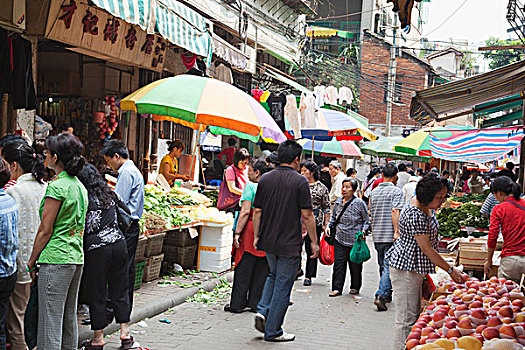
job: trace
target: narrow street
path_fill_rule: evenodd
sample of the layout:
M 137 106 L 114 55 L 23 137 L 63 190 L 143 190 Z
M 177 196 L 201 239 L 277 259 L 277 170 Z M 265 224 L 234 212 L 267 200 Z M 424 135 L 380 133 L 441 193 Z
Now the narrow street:
M 290 307 L 285 319 L 284 330 L 297 336 L 295 342 L 278 344 L 263 342 L 261 335 L 253 327 L 253 313 L 234 314 L 223 312 L 223 305 L 204 305 L 187 302 L 151 319 L 144 320 L 148 327 L 142 327 L 136 324 L 131 327 L 133 335 L 142 347 L 154 350 L 183 349 L 265 349 L 271 347 L 291 349 L 390 349 L 393 333 L 394 313 L 393 306 L 385 313 L 378 313 L 373 303 L 374 294 L 378 283 L 378 271 L 373 244 L 369 242 L 373 258 L 364 264 L 363 278 L 364 284 L 360 295 L 356 298 L 348 294 L 348 276 L 343 295 L 336 298 L 328 298 L 332 267 L 320 265 L 318 276 L 310 287 L 303 287 L 301 277 L 295 284 L 291 300 L 295 303 Z M 115 350 L 121 347 L 117 332 L 107 338 L 106 349 Z M 171 324 L 162 323 L 158 320 L 171 320 Z

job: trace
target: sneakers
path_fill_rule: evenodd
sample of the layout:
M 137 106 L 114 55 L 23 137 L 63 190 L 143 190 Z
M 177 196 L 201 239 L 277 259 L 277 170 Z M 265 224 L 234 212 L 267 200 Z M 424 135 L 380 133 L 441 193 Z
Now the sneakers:
M 283 334 L 277 337 L 268 339 L 265 339 L 265 341 L 274 342 L 283 342 L 294 341 L 295 339 L 295 335 L 293 334 L 289 334 L 283 331 Z
M 379 311 L 387 311 L 388 308 L 387 307 L 386 302 L 384 298 L 385 297 L 379 296 L 375 299 L 374 303 Z
M 255 327 L 259 332 L 264 333 L 265 331 L 266 317 L 263 315 L 259 313 L 256 313 L 255 318 Z

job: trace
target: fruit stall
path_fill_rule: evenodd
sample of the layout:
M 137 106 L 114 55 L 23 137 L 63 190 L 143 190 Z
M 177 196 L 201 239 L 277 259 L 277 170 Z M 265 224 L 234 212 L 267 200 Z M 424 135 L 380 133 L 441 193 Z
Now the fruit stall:
M 200 270 L 219 273 L 231 269 L 231 251 L 233 240 L 232 228 L 233 216 L 212 206 L 216 200 L 216 191 L 206 191 L 202 193 L 182 187 L 174 187 L 168 190 L 160 186 L 149 184 L 145 187 L 144 212 L 140 222 L 140 236 L 135 258 L 136 272 L 135 289 L 140 288 L 141 283 L 158 279 L 163 269 L 169 270 L 178 264 L 178 268 L 189 269 L 196 267 Z
M 502 278 L 493 277 L 483 282 L 475 278 L 470 278 L 464 283 L 459 284 L 447 279 L 439 282 L 433 296 L 433 300 L 429 302 L 412 328 L 406 343 L 406 349 L 463 349 L 467 350 L 514 349 L 521 349 L 525 344 L 525 299 L 521 286 L 513 281 Z

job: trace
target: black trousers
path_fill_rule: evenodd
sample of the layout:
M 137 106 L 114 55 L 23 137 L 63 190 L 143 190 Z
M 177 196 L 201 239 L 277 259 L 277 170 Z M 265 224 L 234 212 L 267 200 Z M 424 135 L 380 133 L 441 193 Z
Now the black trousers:
M 6 350 L 6 340 L 5 321 L 9 306 L 9 300 L 11 295 L 15 288 L 17 279 L 17 271 L 10 276 L 6 277 L 0 277 L 0 350 Z
M 362 285 L 362 268 L 363 264 L 354 263 L 350 261 L 349 256 L 352 247 L 347 247 L 343 245 L 336 241 L 335 244 L 335 257 L 332 280 L 332 290 L 335 291 L 336 290 L 342 292 L 344 286 L 346 275 L 346 265 L 348 264 L 350 272 L 351 281 L 350 288 L 359 291 Z
M 91 330 L 100 330 L 105 328 L 108 324 L 105 301 L 108 293 L 111 299 L 114 315 L 117 323 L 125 323 L 130 321 L 129 317 L 130 311 L 127 260 L 128 262 L 126 241 L 120 241 L 89 251 L 85 252 L 84 279 L 89 298 L 91 325 Z
M 243 309 L 247 307 L 254 309 L 256 309 L 259 301 L 261 297 L 266 278 L 269 272 L 269 268 L 266 257 L 258 257 L 245 251 L 239 263 L 235 268 L 233 284 L 230 303 L 230 307 L 236 309 Z
M 128 231 L 125 235 L 127 248 L 127 258 L 128 284 L 129 306 L 129 313 L 131 313 L 133 306 L 134 285 L 135 279 L 135 260 L 136 248 L 137 248 L 140 230 L 138 220 L 132 223 Z
M 305 245 L 305 249 L 307 256 L 306 265 L 305 278 L 311 279 L 316 277 L 317 271 L 318 258 L 311 258 L 312 253 L 311 246 L 311 242 L 312 242 L 308 234 L 305 237 L 304 241 Z M 322 234 L 322 226 L 317 226 L 317 243 L 319 243 L 321 234 Z

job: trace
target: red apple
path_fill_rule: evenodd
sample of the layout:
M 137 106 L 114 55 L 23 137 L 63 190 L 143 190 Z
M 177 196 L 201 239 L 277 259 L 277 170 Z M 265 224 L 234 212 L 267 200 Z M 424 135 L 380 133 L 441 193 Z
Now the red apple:
M 512 305 L 517 307 L 521 309 L 522 308 L 525 306 L 522 300 L 518 299 L 516 299 L 512 301 Z
M 460 304 L 462 305 L 458 305 L 456 308 L 456 311 L 463 311 L 468 310 L 468 305 L 464 304 Z
M 467 329 L 473 329 L 472 324 L 469 318 L 460 319 L 460 320 L 458 324 L 458 328 Z
M 406 343 L 406 349 L 410 350 L 414 348 L 419 345 L 420 345 L 419 340 L 413 339 L 408 339 Z
M 516 314 L 515 315 L 515 322 L 520 323 L 521 323 L 525 322 L 525 312 L 521 312 Z
M 485 325 L 480 325 L 476 328 L 475 333 L 480 334 L 482 334 L 482 331 L 486 328 L 488 327 Z
M 470 310 L 471 309 L 476 309 L 481 308 L 483 307 L 483 303 L 480 301 L 476 301 L 478 300 L 474 301 L 469 305 Z
M 421 333 L 419 332 L 412 332 L 412 334 L 411 332 L 407 338 L 407 340 L 412 339 L 414 339 L 418 341 L 419 344 L 419 340 L 421 337 Z
M 492 316 L 494 317 L 490 317 L 487 322 L 487 327 L 489 328 L 498 327 L 498 326 L 502 325 L 502 323 L 500 319 L 496 316 Z
M 499 309 L 498 314 L 501 317 L 507 317 L 512 318 L 514 315 L 514 313 L 510 306 L 504 306 Z
M 445 327 L 450 330 L 451 329 L 456 328 L 458 324 L 458 321 L 454 320 L 450 320 L 446 321 L 446 322 L 444 326 Z
M 509 324 L 513 323 L 513 319 L 508 317 L 505 317 L 501 319 L 502 323 L 505 324 Z
M 430 334 L 435 332 L 435 329 L 432 327 L 426 327 L 422 329 L 421 335 L 424 336 L 428 336 Z
M 500 336 L 506 335 L 507 337 L 513 339 L 517 337 L 514 327 L 510 325 L 503 325 L 499 330 Z
M 486 327 L 482 332 L 483 337 L 488 340 L 495 338 L 499 338 L 499 332 L 497 328 L 491 327 Z
M 441 338 L 441 337 L 438 333 L 434 332 L 434 333 L 429 334 L 427 338 L 427 343 L 430 342 L 431 342 L 437 339 Z
M 451 328 L 453 329 L 449 329 L 449 330 L 446 336 L 447 336 L 448 339 L 455 338 L 460 338 L 462 335 L 460 331 L 456 328 Z M 499 336 L 499 331 L 498 334 Z

